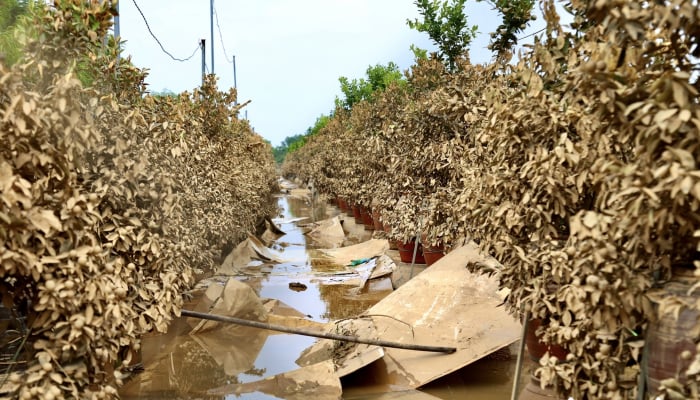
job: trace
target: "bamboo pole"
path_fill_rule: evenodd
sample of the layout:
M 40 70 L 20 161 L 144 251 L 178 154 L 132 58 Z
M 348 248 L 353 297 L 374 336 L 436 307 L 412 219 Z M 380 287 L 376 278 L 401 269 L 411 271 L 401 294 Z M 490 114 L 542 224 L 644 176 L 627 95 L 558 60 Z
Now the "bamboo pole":
M 374 345 L 386 347 L 429 352 L 437 352 L 449 354 L 456 352 L 456 348 L 452 347 L 431 346 L 391 342 L 377 339 L 364 339 L 354 336 L 350 336 L 328 333 L 317 332 L 261 322 L 225 316 L 197 312 L 183 309 L 180 315 L 190 317 L 240 325 L 288 333 L 355 343 Z

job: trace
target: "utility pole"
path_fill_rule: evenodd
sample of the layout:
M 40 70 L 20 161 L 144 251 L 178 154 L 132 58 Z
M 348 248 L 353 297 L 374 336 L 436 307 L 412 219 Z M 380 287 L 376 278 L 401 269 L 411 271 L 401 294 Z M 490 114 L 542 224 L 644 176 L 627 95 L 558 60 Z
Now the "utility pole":
M 237 91 L 237 86 L 236 69 L 236 56 L 234 55 L 232 56 L 233 70 L 234 88 Z M 238 103 L 238 92 L 237 92 L 236 93 L 236 100 L 234 101 L 234 105 L 237 105 Z
M 213 75 L 215 71 L 214 58 L 214 27 L 213 22 L 214 4 L 214 0 L 210 0 L 210 35 L 211 45 L 210 43 L 211 51 L 211 72 Z
M 116 9 L 116 15 L 114 18 L 114 38 L 116 43 L 118 47 L 117 52 L 117 65 L 119 64 L 120 56 L 120 51 L 121 49 L 119 44 L 120 30 L 120 25 L 119 6 L 119 2 L 117 1 L 115 5 Z
M 204 85 L 206 74 L 206 56 L 205 51 L 206 53 L 205 39 L 200 39 L 200 43 L 201 55 L 202 56 L 201 61 L 202 86 Z

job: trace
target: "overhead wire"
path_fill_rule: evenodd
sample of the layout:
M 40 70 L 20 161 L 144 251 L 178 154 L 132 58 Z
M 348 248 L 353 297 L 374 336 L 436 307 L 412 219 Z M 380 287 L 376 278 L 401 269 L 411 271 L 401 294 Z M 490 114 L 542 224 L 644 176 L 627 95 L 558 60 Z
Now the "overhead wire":
M 162 51 L 175 61 L 184 62 L 190 60 L 198 52 L 200 48 L 199 43 L 190 56 L 186 58 L 180 58 L 174 57 L 171 53 L 166 50 L 160 41 L 152 31 L 148 22 L 144 14 L 139 6 L 136 1 L 137 0 L 132 0 L 133 3 L 142 17 L 147 29 L 150 34 L 160 47 Z
M 215 18 L 216 24 L 220 40 L 221 46 L 223 50 L 226 61 L 230 64 L 234 63 L 233 62 L 228 56 L 224 42 L 223 37 L 219 23 L 218 16 L 218 11 L 217 13 L 215 2 L 214 3 L 213 11 Z
M 521 41 L 522 40 L 530 37 L 540 33 L 546 30 L 548 28 L 546 27 L 543 28 L 537 31 L 522 37 L 518 38 L 517 37 L 517 41 Z

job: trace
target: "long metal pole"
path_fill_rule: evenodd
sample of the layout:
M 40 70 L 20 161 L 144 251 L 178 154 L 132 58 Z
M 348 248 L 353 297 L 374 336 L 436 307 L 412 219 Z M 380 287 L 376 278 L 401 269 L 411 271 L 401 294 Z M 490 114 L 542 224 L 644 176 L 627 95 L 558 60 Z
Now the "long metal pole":
M 297 328 L 292 328 L 284 326 L 219 315 L 202 313 L 183 309 L 180 314 L 183 316 L 216 321 L 282 332 L 349 342 L 412 350 L 434 352 L 439 352 L 449 354 L 455 353 L 457 349 L 453 347 L 432 346 L 398 343 L 375 339 L 364 339 L 353 336 L 349 336 L 330 333 L 314 332 Z
M 214 11 L 214 0 L 210 0 L 210 35 L 211 45 L 210 43 L 211 51 L 211 73 L 213 74 L 215 73 L 214 54 L 214 19 L 213 15 Z
M 203 86 L 205 81 L 206 73 L 206 56 L 205 51 L 206 53 L 205 39 L 200 39 L 200 43 L 201 55 L 201 66 L 202 86 Z
M 523 359 L 525 350 L 527 333 L 530 317 L 529 311 L 523 313 L 522 330 L 521 337 L 518 354 L 515 374 L 512 389 L 511 396 L 511 400 L 516 400 L 519 394 L 520 388 L 520 377 L 523 363 Z
M 120 35 L 120 24 L 119 7 L 119 3 L 117 0 L 116 5 L 116 15 L 114 18 L 114 38 L 117 45 L 118 46 L 116 59 L 117 61 L 117 65 L 118 65 L 120 58 L 120 51 L 121 49 L 118 42 Z

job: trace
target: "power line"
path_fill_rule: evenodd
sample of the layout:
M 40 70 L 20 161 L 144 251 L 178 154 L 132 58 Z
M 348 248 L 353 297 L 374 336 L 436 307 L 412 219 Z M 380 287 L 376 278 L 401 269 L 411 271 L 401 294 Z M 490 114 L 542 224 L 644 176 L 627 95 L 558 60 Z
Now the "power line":
M 547 28 L 545 27 L 531 34 L 529 34 L 525 36 L 518 38 L 517 37 L 517 41 L 521 41 L 522 40 L 530 37 L 540 33 L 546 30 Z
M 225 56 L 225 58 L 230 65 L 233 61 L 228 57 L 226 49 L 224 45 L 224 42 L 218 19 L 218 13 L 216 10 L 216 6 L 214 6 L 214 13 L 216 24 L 220 39 L 221 45 L 222 48 Z
M 189 57 L 183 59 L 174 57 L 172 54 L 165 49 L 159 40 L 152 31 L 146 18 L 139 6 L 136 2 L 136 0 L 132 0 L 133 3 L 142 17 L 144 21 L 149 33 L 158 44 L 163 52 L 169 56 L 175 61 L 184 62 L 190 60 L 196 54 L 199 49 L 199 44 L 195 49 Z

